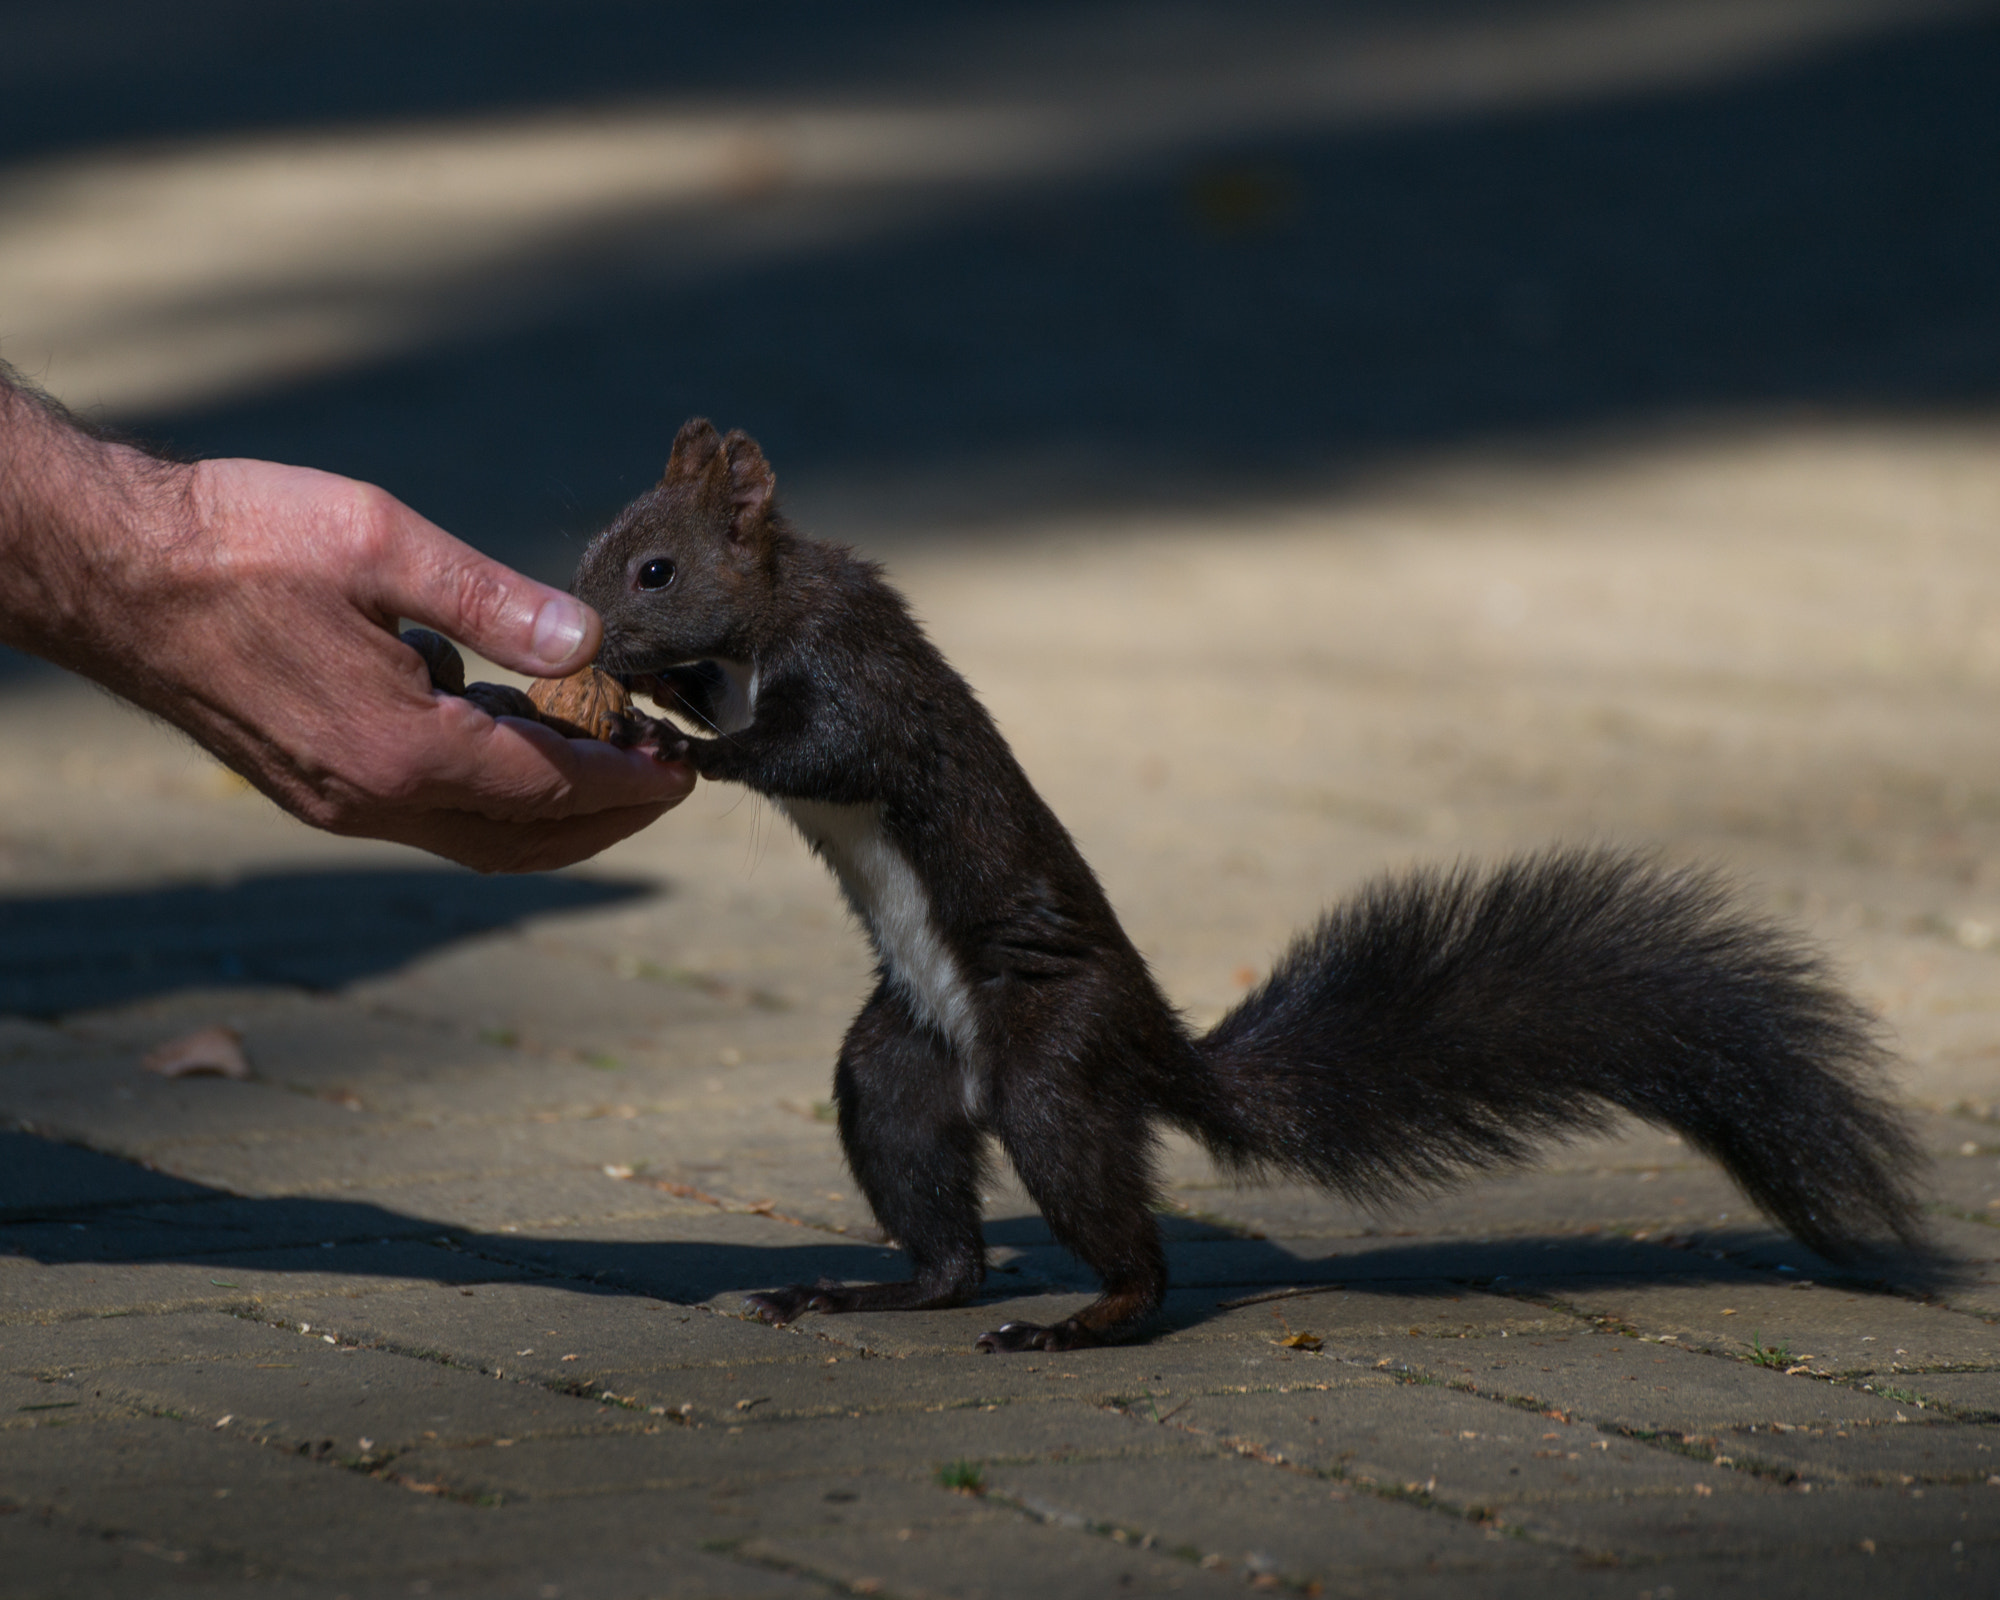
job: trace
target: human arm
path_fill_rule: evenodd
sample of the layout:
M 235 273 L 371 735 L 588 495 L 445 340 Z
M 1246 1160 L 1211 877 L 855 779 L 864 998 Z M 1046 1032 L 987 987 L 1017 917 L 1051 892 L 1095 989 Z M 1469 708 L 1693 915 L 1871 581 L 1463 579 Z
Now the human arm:
M 333 832 L 405 842 L 483 870 L 536 870 L 577 862 L 646 825 L 692 789 L 691 768 L 508 718 L 493 719 L 462 699 L 434 694 L 420 660 L 393 632 L 408 616 L 517 671 L 553 677 L 581 668 L 597 651 L 598 619 L 581 603 L 485 558 L 374 487 L 312 470 L 238 459 L 174 465 L 91 435 L 0 373 L 0 640 L 85 675 L 179 727 L 296 817 Z

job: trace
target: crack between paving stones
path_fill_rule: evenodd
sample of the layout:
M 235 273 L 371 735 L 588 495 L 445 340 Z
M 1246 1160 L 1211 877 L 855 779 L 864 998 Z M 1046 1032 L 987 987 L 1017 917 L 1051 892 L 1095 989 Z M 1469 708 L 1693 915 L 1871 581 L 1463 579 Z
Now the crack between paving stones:
M 1435 1477 L 1424 1485 L 1386 1483 L 1336 1467 L 1318 1468 L 1295 1462 L 1259 1443 L 1229 1435 L 1209 1433 L 1188 1422 L 1174 1422 L 1171 1414 L 1153 1420 L 1217 1450 L 1281 1471 L 1322 1482 L 1333 1483 L 1375 1499 L 1405 1503 L 1478 1528 L 1493 1536 L 1563 1551 L 1579 1561 L 1628 1565 L 1626 1558 L 1590 1549 L 1506 1520 L 1496 1509 L 1480 1505 L 1462 1505 L 1434 1494 Z M 1198 1392 L 1182 1404 L 1191 1404 L 1205 1394 L 1288 1393 L 1307 1387 L 1329 1392 L 1337 1385 L 1298 1385 L 1273 1389 L 1233 1387 Z M 1398 1379 L 1413 1386 L 1438 1386 L 1427 1375 L 1398 1373 Z M 1553 1416 L 1558 1414 L 1530 1406 L 1538 1415 Z M 1302 1580 L 1287 1580 L 1291 1587 L 1304 1588 Z M 1141 1423 L 1149 1420 L 1126 1411 Z M 1089 1526 L 1074 1513 L 1079 1526 Z
M 822 1585 L 832 1591 L 843 1594 L 865 1594 L 877 1600 L 903 1600 L 900 1593 L 869 1579 L 849 1580 L 839 1578 L 792 1559 L 747 1550 L 742 1547 L 751 1542 L 751 1535 L 736 1539 L 702 1541 L 697 1547 L 705 1553 L 718 1556 L 750 1568 L 784 1574 Z
M 434 1365 L 471 1376 L 495 1379 L 634 1414 L 660 1418 L 663 1425 L 705 1427 L 708 1423 L 695 1419 L 691 1403 L 685 1410 L 650 1404 L 631 1395 L 619 1395 L 591 1377 L 506 1376 L 504 1367 L 489 1367 L 429 1346 L 403 1344 L 393 1340 L 343 1335 L 323 1325 L 311 1336 L 332 1342 L 340 1349 L 363 1350 Z M 865 1407 L 869 1413 L 886 1414 L 984 1408 L 1013 1402 L 974 1399 L 943 1406 L 913 1401 L 909 1406 Z M 258 1306 L 229 1307 L 225 1314 L 277 1330 L 292 1331 L 293 1323 Z M 789 1417 L 810 1418 L 853 1414 L 851 1405 L 831 1404 L 822 1411 L 776 1414 Z M 724 1315 L 705 1306 L 662 1300 L 653 1302 L 715 1317 Z M 527 1432 L 520 1437 L 578 1436 L 591 1430 L 561 1430 L 557 1432 Z M 862 1358 L 881 1359 L 876 1353 L 862 1351 Z M 729 1414 L 717 1412 L 716 1421 L 726 1421 Z M 791 1364 L 779 1360 L 774 1367 Z

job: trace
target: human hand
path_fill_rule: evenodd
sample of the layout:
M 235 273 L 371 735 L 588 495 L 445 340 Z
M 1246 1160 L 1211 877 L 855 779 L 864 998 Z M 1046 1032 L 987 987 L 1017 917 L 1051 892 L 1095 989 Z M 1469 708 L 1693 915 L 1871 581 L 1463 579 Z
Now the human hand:
M 550 677 L 581 669 L 598 649 L 599 621 L 582 603 L 485 558 L 378 489 L 318 471 L 240 459 L 164 468 L 139 457 L 122 538 L 103 550 L 79 599 L 91 652 L 47 652 L 177 725 L 295 816 L 336 833 L 401 841 L 484 871 L 535 871 L 580 861 L 648 824 L 693 789 L 692 768 L 510 718 L 492 718 L 461 698 L 434 693 L 418 655 L 395 637 L 399 618 L 408 616 L 507 667 Z

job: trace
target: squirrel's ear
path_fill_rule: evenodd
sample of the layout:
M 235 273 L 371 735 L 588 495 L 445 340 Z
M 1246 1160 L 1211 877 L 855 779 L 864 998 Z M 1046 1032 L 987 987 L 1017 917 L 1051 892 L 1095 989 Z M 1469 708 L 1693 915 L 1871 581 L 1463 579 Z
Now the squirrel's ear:
M 771 512 L 775 481 L 774 474 L 756 442 L 740 430 L 733 430 L 721 440 L 720 447 L 728 465 L 731 534 L 740 541 L 760 546 Z
M 663 473 L 662 482 L 685 481 L 700 478 L 724 443 L 707 418 L 692 418 L 682 425 L 675 438 L 668 462 Z

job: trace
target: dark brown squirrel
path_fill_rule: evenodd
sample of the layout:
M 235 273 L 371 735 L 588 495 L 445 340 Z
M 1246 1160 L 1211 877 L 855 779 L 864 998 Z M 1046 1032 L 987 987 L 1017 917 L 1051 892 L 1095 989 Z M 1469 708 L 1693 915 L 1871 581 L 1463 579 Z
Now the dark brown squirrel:
M 772 471 L 753 440 L 695 419 L 680 430 L 663 477 L 589 546 L 572 589 L 604 618 L 603 670 L 656 688 L 704 733 L 684 750 L 701 774 L 771 796 L 835 874 L 878 954 L 877 983 L 840 1048 L 834 1089 L 842 1147 L 877 1219 L 911 1258 L 910 1281 L 856 1286 L 827 1281 L 752 1295 L 761 1317 L 955 1305 L 975 1296 L 986 1274 L 980 1203 L 989 1142 L 997 1139 L 1058 1240 L 1097 1272 L 1102 1298 L 1052 1326 L 1011 1322 L 976 1341 L 982 1350 L 1069 1349 L 1133 1337 L 1160 1311 L 1168 1275 L 1155 1217 L 1154 1128 L 1160 1121 L 1191 1133 L 1227 1168 L 1285 1172 L 1367 1200 L 1395 1197 L 1524 1158 L 1534 1137 L 1600 1127 L 1617 1107 L 1678 1132 L 1720 1162 L 1763 1209 L 1823 1256 L 1852 1257 L 1883 1229 L 1920 1248 L 1909 1182 L 1916 1150 L 1880 1084 L 1885 1058 L 1870 1020 L 1794 937 L 1734 907 L 1717 878 L 1607 851 L 1555 851 L 1518 858 L 1482 875 L 1460 867 L 1374 883 L 1299 938 L 1268 979 L 1198 1039 L 1168 1004 L 1068 834 L 1030 784 L 990 717 L 870 561 L 797 533 L 776 510 Z

